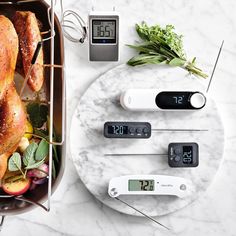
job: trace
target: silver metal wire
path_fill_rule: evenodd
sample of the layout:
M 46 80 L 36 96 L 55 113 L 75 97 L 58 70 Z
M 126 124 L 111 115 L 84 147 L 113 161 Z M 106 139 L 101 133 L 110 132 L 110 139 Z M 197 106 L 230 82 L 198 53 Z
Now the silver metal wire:
M 206 132 L 209 130 L 207 129 L 152 129 L 152 131 L 157 132 Z
M 81 16 L 74 11 L 70 10 L 66 10 L 62 15 L 61 24 L 63 31 L 65 37 L 72 42 L 77 43 L 83 43 L 87 36 L 87 31 L 85 23 Z
M 84 43 L 84 42 L 87 37 L 87 29 L 86 24 L 82 17 L 76 12 L 72 10 L 66 10 L 64 11 L 63 3 L 62 0 L 60 0 L 60 6 L 61 16 L 61 20 L 60 20 L 64 36 L 69 40 L 72 42 L 77 43 Z
M 157 153 L 106 153 L 108 154 L 104 154 L 104 156 L 168 156 L 168 154 L 164 154 L 163 152 L 163 154 L 159 153 L 161 154 Z
M 131 208 L 142 215 L 148 219 L 161 226 L 168 230 L 169 230 L 171 229 L 161 223 L 157 221 L 157 220 L 141 211 L 135 207 L 134 207 L 123 200 L 119 199 L 121 198 L 116 197 L 114 198 L 127 206 Z
M 207 94 L 208 92 L 210 87 L 214 74 L 215 70 L 217 66 L 220 55 L 224 44 L 224 39 L 221 44 L 220 49 L 219 49 L 217 57 L 214 65 L 213 70 L 211 74 L 211 75 L 208 86 L 206 92 Z

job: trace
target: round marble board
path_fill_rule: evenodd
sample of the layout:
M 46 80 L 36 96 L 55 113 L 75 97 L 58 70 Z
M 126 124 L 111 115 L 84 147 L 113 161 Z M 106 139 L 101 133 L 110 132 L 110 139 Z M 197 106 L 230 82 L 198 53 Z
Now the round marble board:
M 191 180 L 195 186 L 196 191 L 191 196 L 182 199 L 174 196 L 121 196 L 120 198 L 147 214 L 155 217 L 173 212 L 191 203 L 206 190 L 214 178 L 223 157 L 224 141 L 224 132 L 220 116 L 214 101 L 208 96 L 206 105 L 202 110 L 192 111 L 169 111 L 147 112 L 132 112 L 124 110 L 119 103 L 119 95 L 128 88 L 157 88 L 161 90 L 177 90 L 206 91 L 200 79 L 191 77 L 187 72 L 180 68 L 172 68 L 165 66 L 150 66 L 133 68 L 126 65 L 121 65 L 109 71 L 101 76 L 90 86 L 82 97 L 74 114 L 70 134 L 71 152 L 74 163 L 81 179 L 87 188 L 95 197 L 108 206 L 120 212 L 133 215 L 140 215 L 137 212 L 120 202 L 110 197 L 107 192 L 109 180 L 114 177 L 125 175 L 140 174 L 151 174 L 179 176 Z M 169 128 L 167 129 L 208 129 L 208 131 L 196 132 L 153 132 L 150 139 L 108 139 L 103 136 L 103 129 L 105 121 L 141 121 L 150 122 L 153 129 Z M 104 154 L 135 153 L 167 153 L 168 144 L 172 142 L 197 142 L 199 146 L 199 166 L 195 168 L 172 168 L 168 166 L 167 156 L 146 155 L 142 156 L 104 156 Z

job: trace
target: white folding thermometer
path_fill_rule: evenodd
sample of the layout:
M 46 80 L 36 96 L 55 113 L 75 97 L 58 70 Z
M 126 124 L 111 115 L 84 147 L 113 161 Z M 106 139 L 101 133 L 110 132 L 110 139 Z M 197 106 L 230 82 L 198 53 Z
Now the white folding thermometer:
M 113 198 L 117 197 L 121 195 L 171 195 L 176 196 L 182 198 L 189 196 L 194 192 L 194 188 L 191 181 L 180 177 L 161 175 L 128 175 L 124 176 L 112 178 L 109 182 L 108 194 Z

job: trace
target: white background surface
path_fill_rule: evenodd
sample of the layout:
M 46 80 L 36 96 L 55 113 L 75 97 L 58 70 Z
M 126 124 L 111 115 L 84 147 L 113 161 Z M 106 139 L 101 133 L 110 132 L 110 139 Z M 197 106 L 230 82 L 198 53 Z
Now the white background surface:
M 236 4 L 235 0 L 222 1 L 211 0 L 207 1 L 203 0 L 196 1 L 182 0 L 174 1 L 142 0 L 102 0 L 98 1 L 84 0 L 67 1 L 64 4 L 66 9 L 73 9 L 80 13 L 85 19 L 93 4 L 96 10 L 111 10 L 113 5 L 120 12 L 122 21 L 120 34 L 121 40 L 121 59 L 119 63 L 88 63 L 87 42 L 83 45 L 73 44 L 65 40 L 67 75 L 67 85 L 68 125 L 67 136 L 69 131 L 72 114 L 81 96 L 88 86 L 101 74 L 117 65 L 125 62 L 133 55 L 133 51 L 125 46 L 126 43 L 133 43 L 137 37 L 133 27 L 135 23 L 144 20 L 150 23 L 166 24 L 170 23 L 175 25 L 177 30 L 184 35 L 185 48 L 189 57 L 197 56 L 198 61 L 202 62 L 207 70 L 211 70 L 220 44 L 222 39 L 225 39 L 225 47 L 219 62 L 210 93 L 217 102 L 224 122 L 226 134 L 225 159 L 213 183 L 204 196 L 190 206 L 171 215 L 159 218 L 163 224 L 172 224 L 177 235 L 185 236 L 202 236 L 206 235 L 211 236 L 236 236 L 236 230 L 235 220 L 236 216 L 236 165 L 235 156 L 236 128 L 235 124 L 236 108 L 236 77 L 235 67 L 236 57 L 236 20 L 235 16 Z M 123 215 L 104 206 L 93 198 L 84 187 L 77 175 L 70 156 L 70 151 L 68 148 L 66 171 L 63 179 L 57 191 L 53 196 L 52 209 L 50 213 L 45 213 L 40 208 L 26 214 L 7 218 L 1 235 L 50 235 L 109 236 L 156 235 L 160 236 L 169 234 L 155 225 L 142 218 Z

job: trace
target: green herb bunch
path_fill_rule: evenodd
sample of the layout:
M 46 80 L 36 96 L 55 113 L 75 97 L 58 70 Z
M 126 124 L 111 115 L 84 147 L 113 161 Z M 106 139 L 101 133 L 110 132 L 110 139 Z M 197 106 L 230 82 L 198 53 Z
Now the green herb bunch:
M 175 29 L 173 25 L 166 25 L 165 29 L 157 25 L 149 27 L 145 22 L 140 24 L 136 24 L 136 30 L 139 36 L 143 41 L 143 42 L 137 45 L 127 45 L 130 47 L 136 49 L 139 53 L 139 55 L 133 57 L 126 63 L 129 65 L 134 66 L 148 64 L 168 64 L 172 66 L 178 66 L 185 69 L 189 72 L 206 79 L 208 75 L 204 73 L 201 69 L 196 66 L 196 56 L 190 61 L 187 60 L 183 47 L 183 36 L 175 33 L 174 30 Z

